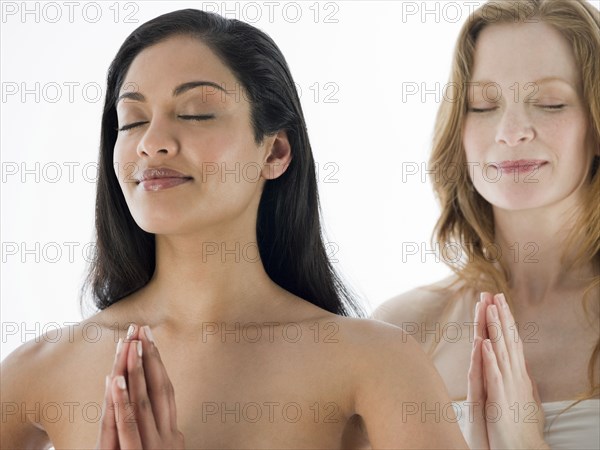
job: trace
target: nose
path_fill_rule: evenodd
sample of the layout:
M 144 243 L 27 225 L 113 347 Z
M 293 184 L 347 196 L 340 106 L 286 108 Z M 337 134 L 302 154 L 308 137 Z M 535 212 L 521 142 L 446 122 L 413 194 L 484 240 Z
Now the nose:
M 535 131 L 528 115 L 521 104 L 514 104 L 507 107 L 502 115 L 500 123 L 498 125 L 496 136 L 496 143 L 503 144 L 512 147 L 531 141 L 535 136 Z
M 139 157 L 155 157 L 159 154 L 174 156 L 179 150 L 179 143 L 174 133 L 173 128 L 169 126 L 166 119 L 155 118 L 150 123 L 138 144 L 137 151 Z

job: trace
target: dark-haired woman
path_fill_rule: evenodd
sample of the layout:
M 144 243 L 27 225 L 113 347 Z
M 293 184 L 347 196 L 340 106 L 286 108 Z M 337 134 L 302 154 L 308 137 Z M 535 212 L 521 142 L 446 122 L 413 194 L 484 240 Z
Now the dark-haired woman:
M 70 332 L 59 342 L 27 342 L 6 359 L 2 368 L 2 403 L 13 406 L 2 425 L 2 448 L 42 448 L 51 442 L 58 448 L 347 448 L 370 444 L 378 448 L 466 448 L 442 382 L 420 348 L 397 327 L 359 318 L 362 310 L 345 289 L 327 259 L 321 235 L 314 164 L 298 97 L 284 57 L 269 37 L 249 25 L 192 9 L 165 14 L 139 27 L 124 43 L 110 67 L 103 118 L 96 216 L 97 252 L 88 281 L 99 313 L 72 328 L 93 327 L 101 337 L 93 341 Z M 38 407 L 42 414 L 27 414 Z

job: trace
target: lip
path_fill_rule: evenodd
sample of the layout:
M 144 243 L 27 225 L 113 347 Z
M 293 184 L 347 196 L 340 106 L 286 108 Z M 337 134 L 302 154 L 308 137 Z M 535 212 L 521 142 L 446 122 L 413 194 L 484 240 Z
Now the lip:
M 531 159 L 521 159 L 519 160 L 508 160 L 497 162 L 491 163 L 491 165 L 502 171 L 508 171 L 529 172 L 538 169 L 549 162 L 545 160 Z
M 161 167 L 157 168 L 149 168 L 143 171 L 142 176 L 138 179 L 138 183 L 150 180 L 169 178 L 183 178 L 192 179 L 192 177 L 186 175 L 173 169 L 165 167 Z
M 138 180 L 137 184 L 147 191 L 154 191 L 166 189 L 180 185 L 193 179 L 193 178 L 173 169 L 165 167 L 161 167 L 157 168 L 150 168 L 143 171 L 142 175 Z
M 164 177 L 160 178 L 157 178 L 145 180 L 140 182 L 141 187 L 146 191 L 155 191 L 167 189 L 183 184 L 192 180 L 192 178 L 186 177 Z

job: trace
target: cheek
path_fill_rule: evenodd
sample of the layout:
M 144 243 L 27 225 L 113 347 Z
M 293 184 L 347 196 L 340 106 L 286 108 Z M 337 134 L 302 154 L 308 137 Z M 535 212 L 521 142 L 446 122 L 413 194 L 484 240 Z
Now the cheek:
M 258 153 L 251 129 L 241 125 L 239 119 L 233 118 L 224 118 L 220 122 L 210 124 L 210 128 L 204 129 L 186 136 L 182 136 L 181 145 L 183 149 L 188 149 L 186 156 L 193 160 L 196 165 L 216 163 L 221 164 L 233 165 L 237 162 L 242 164 L 257 161 Z
M 117 140 L 113 150 L 113 160 L 115 164 L 115 171 L 117 171 L 117 164 L 120 165 L 126 162 L 126 154 L 125 150 L 124 145 Z
M 121 186 L 123 187 L 124 183 L 136 181 L 136 177 L 138 174 L 138 169 L 136 163 L 136 153 L 134 149 L 132 152 L 122 139 L 117 139 L 113 152 L 113 168 Z
M 591 159 L 588 135 L 588 129 L 585 115 L 580 111 L 572 111 L 571 113 L 565 114 L 552 120 L 548 119 L 544 126 L 543 130 L 544 136 L 543 141 L 552 154 L 561 170 L 564 175 L 573 180 L 577 180 L 584 176 L 587 168 Z
M 222 163 L 241 161 L 246 155 L 246 147 L 241 139 L 233 133 L 212 133 L 209 135 L 205 135 L 190 139 L 188 146 L 183 143 L 183 147 L 190 150 L 186 153 L 199 164 Z
M 581 155 L 581 152 L 586 148 L 587 126 L 584 115 L 574 113 L 572 114 L 566 114 L 553 120 L 549 119 L 543 123 L 543 131 L 547 141 L 554 148 L 558 157 Z
M 463 130 L 463 145 L 465 152 L 467 162 L 475 162 L 480 161 L 483 152 L 485 137 L 486 136 L 485 129 L 479 121 L 470 118 L 466 118 Z

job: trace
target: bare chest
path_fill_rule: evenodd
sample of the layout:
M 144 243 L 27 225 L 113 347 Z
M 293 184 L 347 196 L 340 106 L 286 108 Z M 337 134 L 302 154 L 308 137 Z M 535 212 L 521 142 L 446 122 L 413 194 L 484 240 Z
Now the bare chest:
M 303 447 L 340 448 L 351 414 L 351 394 L 336 361 L 335 346 L 330 347 L 280 341 L 253 344 L 249 342 L 220 343 L 197 350 L 191 345 L 171 348 L 166 344 L 160 354 L 175 390 L 178 428 L 184 434 L 187 448 L 296 448 Z M 112 352 L 95 359 L 87 358 L 68 383 L 58 380 L 54 393 L 47 398 L 53 398 L 61 412 L 60 417 L 41 416 L 42 422 L 56 448 L 93 448 L 98 434 L 104 391 L 103 381 L 112 364 Z
M 541 399 L 545 402 L 572 399 L 590 387 L 587 375 L 588 364 L 598 337 L 598 331 L 580 322 L 573 316 L 562 316 L 562 318 L 554 318 L 522 315 L 517 323 L 520 337 L 523 343 L 525 358 L 538 387 Z M 453 400 L 465 399 L 467 391 L 467 378 L 473 341 L 472 328 L 463 327 L 461 340 L 440 339 L 438 346 L 432 356 L 434 364 L 440 373 Z

